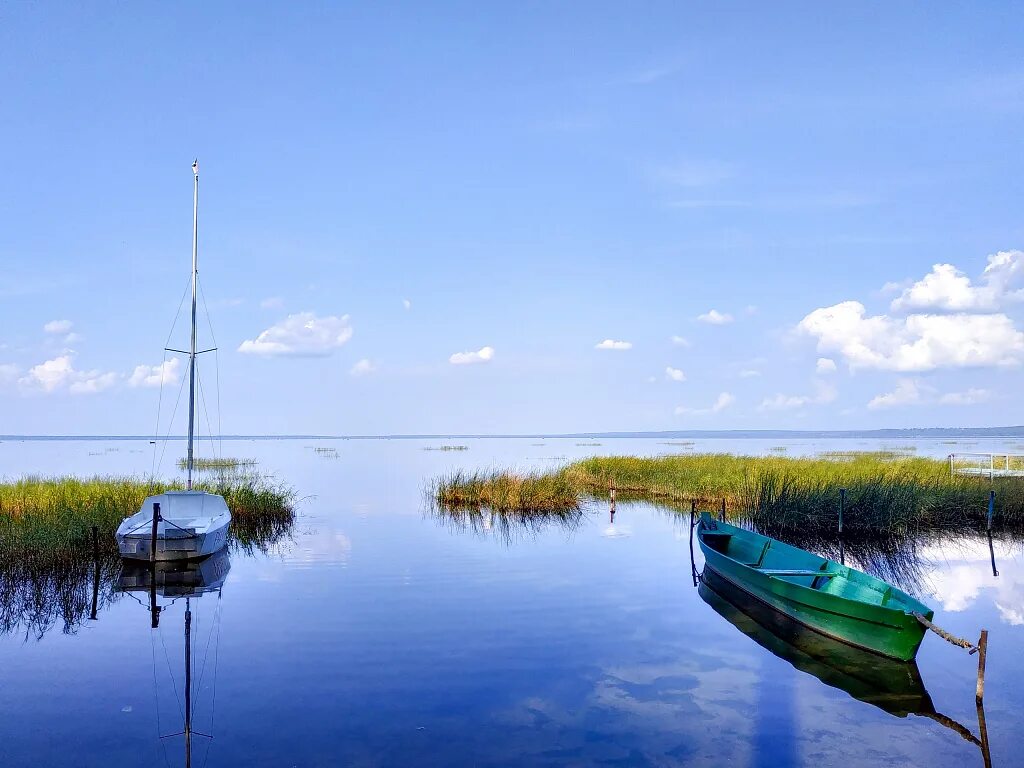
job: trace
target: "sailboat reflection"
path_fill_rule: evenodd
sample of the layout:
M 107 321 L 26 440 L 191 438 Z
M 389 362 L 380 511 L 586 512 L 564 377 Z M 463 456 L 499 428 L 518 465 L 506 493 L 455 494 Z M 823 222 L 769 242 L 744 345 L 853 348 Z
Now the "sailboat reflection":
M 184 627 L 184 686 L 183 731 L 160 735 L 161 740 L 184 735 L 185 767 L 191 767 L 193 735 L 212 739 L 212 735 L 193 730 L 194 690 L 192 675 L 193 652 L 192 645 L 192 601 L 210 593 L 216 593 L 218 601 L 230 568 L 230 558 L 225 548 L 202 560 L 196 561 L 170 561 L 145 564 L 137 561 L 123 561 L 122 568 L 116 587 L 121 592 L 147 594 L 152 630 L 158 630 L 162 612 L 180 599 L 185 598 Z M 159 605 L 158 597 L 168 601 Z
M 817 633 L 754 599 L 707 568 L 698 575 L 698 594 L 714 611 L 762 647 L 801 671 L 812 675 L 828 686 L 844 691 L 852 697 L 900 718 L 914 715 L 929 718 L 952 730 L 981 750 L 985 767 L 992 766 L 983 709 L 978 705 L 980 738 L 974 736 L 970 729 L 935 709 L 916 662 L 901 662 L 862 650 Z

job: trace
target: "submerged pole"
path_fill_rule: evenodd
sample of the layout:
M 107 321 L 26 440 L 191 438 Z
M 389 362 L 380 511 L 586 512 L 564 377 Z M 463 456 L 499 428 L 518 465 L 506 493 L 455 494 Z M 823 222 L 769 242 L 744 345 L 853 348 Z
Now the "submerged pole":
M 984 629 L 981 631 L 978 647 L 979 654 L 976 693 L 976 703 L 980 706 L 983 701 L 984 693 L 985 674 L 987 650 L 988 631 Z
M 92 526 L 91 529 L 94 560 L 94 574 L 91 607 L 90 620 L 97 620 L 98 597 L 100 576 L 99 548 L 98 537 L 98 526 Z
M 187 466 L 187 489 L 192 491 L 194 423 L 196 342 L 197 290 L 197 259 L 198 225 L 198 161 L 194 160 L 192 167 L 194 174 L 194 208 L 191 291 L 191 328 L 189 362 L 189 401 L 188 424 Z

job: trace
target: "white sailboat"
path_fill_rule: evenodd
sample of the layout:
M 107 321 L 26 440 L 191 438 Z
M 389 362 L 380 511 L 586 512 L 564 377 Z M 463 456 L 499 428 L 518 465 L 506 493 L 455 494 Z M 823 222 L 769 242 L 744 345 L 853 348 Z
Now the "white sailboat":
M 198 180 L 198 161 L 192 164 L 194 175 L 194 210 L 191 288 L 191 330 L 189 356 L 189 398 L 187 460 L 187 485 L 185 491 L 169 491 L 147 497 L 138 512 L 122 521 L 116 532 L 120 553 L 123 558 L 156 562 L 202 558 L 220 550 L 226 545 L 231 515 L 224 498 L 219 495 L 193 489 L 197 337 Z

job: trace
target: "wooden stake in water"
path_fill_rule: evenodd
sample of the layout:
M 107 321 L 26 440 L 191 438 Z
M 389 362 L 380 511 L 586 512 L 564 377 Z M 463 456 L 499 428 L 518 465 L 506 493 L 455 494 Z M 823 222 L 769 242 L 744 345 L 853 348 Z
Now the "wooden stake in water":
M 987 530 L 991 533 L 994 513 L 994 506 L 995 492 L 994 490 L 990 490 L 987 515 Z
M 984 695 L 984 685 L 987 649 L 987 643 L 988 631 L 983 629 L 981 632 L 978 644 L 979 659 L 976 692 L 976 702 L 979 706 L 982 703 Z
M 157 537 L 158 523 L 160 519 L 160 504 L 155 502 L 153 505 L 153 513 L 151 533 L 151 543 L 150 562 L 155 562 L 156 558 L 157 542 Z

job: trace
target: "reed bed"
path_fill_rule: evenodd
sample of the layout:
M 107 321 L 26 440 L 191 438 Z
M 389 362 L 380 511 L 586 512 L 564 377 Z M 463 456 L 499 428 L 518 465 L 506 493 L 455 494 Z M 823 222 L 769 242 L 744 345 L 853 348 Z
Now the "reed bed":
M 255 459 L 247 459 L 224 457 L 195 457 L 193 460 L 193 468 L 197 470 L 215 470 L 236 469 L 257 464 Z M 181 470 L 187 469 L 187 458 L 179 458 L 177 462 L 177 467 Z
M 838 527 L 839 489 L 845 488 L 844 535 L 851 542 L 883 535 L 914 536 L 929 533 L 964 533 L 984 531 L 989 487 L 997 490 L 994 523 L 996 530 L 1024 532 L 1024 478 L 997 478 L 994 484 L 979 478 L 950 476 L 948 462 L 892 452 L 850 452 L 811 458 L 794 458 L 778 455 L 754 457 L 719 454 L 678 455 L 654 457 L 594 457 L 574 462 L 550 473 L 526 474 L 513 472 L 455 473 L 434 483 L 434 500 L 440 505 L 541 512 L 578 507 L 583 497 L 606 497 L 610 488 L 615 488 L 619 499 L 650 500 L 683 509 L 693 502 L 700 509 L 717 509 L 724 498 L 731 518 L 750 523 L 767 534 L 791 540 L 795 534 L 834 539 Z
M 28 477 L 10 482 L 0 482 L 0 563 L 59 563 L 61 559 L 93 554 L 92 526 L 97 528 L 97 541 L 101 556 L 118 554 L 114 534 L 122 519 L 137 512 L 146 496 L 180 488 L 180 484 L 157 482 L 151 484 L 139 478 L 110 476 L 87 478 L 63 477 Z M 232 532 L 237 541 L 258 541 L 266 532 L 290 526 L 294 519 L 294 492 L 289 488 L 253 474 L 222 475 L 217 483 L 200 483 L 195 488 L 223 495 L 232 513 Z
M 427 446 L 422 449 L 426 451 L 466 451 L 470 449 L 465 445 L 457 445 L 445 444 L 447 445 L 435 446 Z

